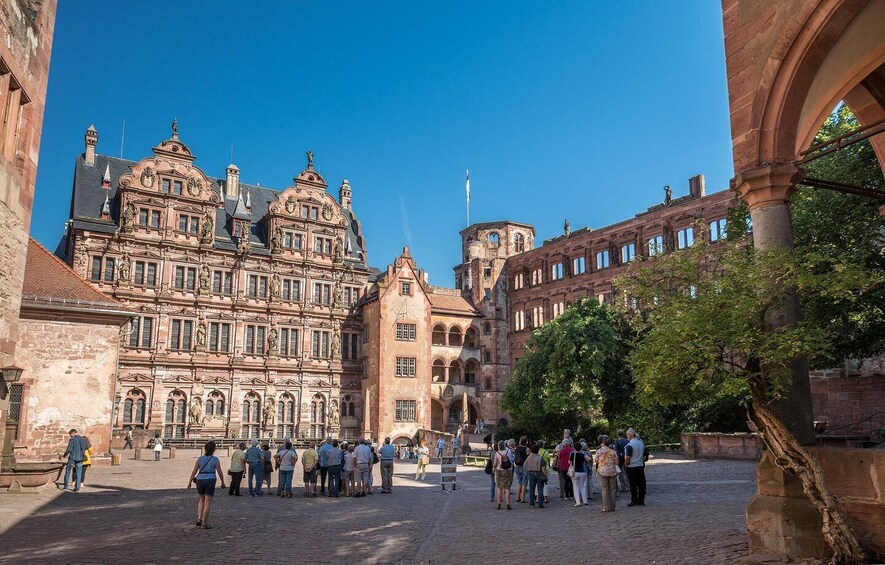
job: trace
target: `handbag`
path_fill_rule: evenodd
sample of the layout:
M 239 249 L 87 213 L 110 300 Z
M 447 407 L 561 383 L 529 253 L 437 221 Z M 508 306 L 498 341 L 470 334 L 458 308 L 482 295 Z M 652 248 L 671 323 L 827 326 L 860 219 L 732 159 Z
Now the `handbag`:
M 574 476 L 575 471 L 574 460 L 574 456 L 575 452 L 570 453 L 570 463 L 567 472 L 567 476 L 572 477 Z

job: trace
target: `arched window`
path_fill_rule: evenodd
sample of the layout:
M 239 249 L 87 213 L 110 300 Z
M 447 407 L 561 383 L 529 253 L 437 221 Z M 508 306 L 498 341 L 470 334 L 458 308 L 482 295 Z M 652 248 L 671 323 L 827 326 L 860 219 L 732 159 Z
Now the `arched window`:
M 256 392 L 250 392 L 245 395 L 243 403 L 243 415 L 242 420 L 243 424 L 242 433 L 243 437 L 248 439 L 260 437 L 261 401 Z
M 225 413 L 225 405 L 224 396 L 219 390 L 214 390 L 209 393 L 206 405 L 205 415 L 208 417 L 211 416 L 223 416 Z
M 446 330 L 444 326 L 440 324 L 434 326 L 432 332 L 432 345 L 446 345 Z
M 479 342 L 478 333 L 476 329 L 471 326 L 465 331 L 464 347 L 474 348 L 479 347 Z
M 523 234 L 517 233 L 514 237 L 514 245 L 516 253 L 521 253 L 525 251 L 525 240 Z
M 326 417 L 325 406 L 326 406 L 324 397 L 320 394 L 316 394 L 311 403 L 310 432 L 310 439 L 319 439 L 324 437 L 325 433 L 325 421 Z
M 146 401 L 144 392 L 138 389 L 132 389 L 127 394 L 124 404 L 122 415 L 122 423 L 125 425 L 131 425 L 135 427 L 143 427 L 145 423 L 145 405 Z
M 187 404 L 185 394 L 179 390 L 173 390 L 167 398 L 164 436 L 168 438 L 184 438 L 187 414 Z
M 446 369 L 444 361 L 438 359 L 433 362 L 432 369 L 432 382 L 437 383 L 446 383 Z
M 288 393 L 283 393 L 280 398 L 277 404 L 277 425 L 276 427 L 277 437 L 286 439 L 293 438 L 295 434 L 295 399 Z
M 453 360 L 450 365 L 449 369 L 448 382 L 453 383 L 458 383 L 462 382 L 461 371 L 461 365 L 459 361 Z
M 355 403 L 350 395 L 345 395 L 342 400 L 342 408 L 341 415 L 347 417 L 355 417 Z
M 490 232 L 488 236 L 489 243 L 491 247 L 498 247 L 500 243 L 500 237 L 498 233 L 496 232 Z
M 476 360 L 472 359 L 465 364 L 464 381 L 467 384 L 477 384 L 478 363 Z
M 463 343 L 463 338 L 460 327 L 454 326 L 449 330 L 448 337 L 448 346 L 461 346 Z

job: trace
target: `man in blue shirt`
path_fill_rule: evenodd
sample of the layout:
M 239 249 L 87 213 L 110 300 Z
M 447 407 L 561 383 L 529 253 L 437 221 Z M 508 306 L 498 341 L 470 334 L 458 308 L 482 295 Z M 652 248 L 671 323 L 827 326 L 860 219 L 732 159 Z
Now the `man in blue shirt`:
M 631 427 L 627 432 L 628 443 L 625 449 L 625 457 L 626 471 L 629 476 L 631 496 L 631 501 L 627 506 L 644 506 L 646 493 L 646 481 L 644 469 L 648 456 L 645 446 L 634 430 Z
M 263 495 L 262 487 L 263 477 L 263 455 L 262 451 L 258 446 L 258 440 L 253 438 L 251 446 L 245 453 L 245 460 L 248 465 L 248 484 L 250 496 L 259 496 Z M 253 488 L 253 479 L 256 485 Z
M 326 490 L 326 484 L 328 473 L 328 468 L 329 464 L 328 457 L 328 452 L 331 448 L 332 438 L 328 436 L 318 451 L 320 471 L 320 479 L 321 487 L 320 494 L 325 494 Z
M 617 432 L 617 439 L 613 446 L 616 452 L 618 459 L 618 464 L 622 472 L 617 474 L 618 490 L 621 492 L 628 492 L 629 488 L 629 483 L 625 467 L 625 449 L 629 442 L 626 438 L 623 430 L 620 428 Z
M 382 493 L 391 493 L 394 462 L 396 451 L 395 447 L 391 443 L 390 437 L 385 437 L 383 446 L 378 451 L 379 456 L 382 481 Z
M 85 452 L 91 446 L 85 437 L 79 436 L 76 429 L 71 429 L 69 432 L 69 441 L 62 457 L 67 457 L 67 463 L 64 477 L 63 490 L 68 490 L 72 468 L 74 471 L 74 492 L 79 492 L 82 480 L 82 472 L 83 468 L 82 464 L 86 457 Z

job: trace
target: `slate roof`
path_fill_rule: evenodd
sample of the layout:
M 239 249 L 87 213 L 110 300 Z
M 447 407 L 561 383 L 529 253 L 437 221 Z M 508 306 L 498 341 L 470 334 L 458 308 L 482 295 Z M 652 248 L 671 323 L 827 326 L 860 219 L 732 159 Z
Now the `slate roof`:
M 429 293 L 429 297 L 432 310 L 437 310 L 478 316 L 482 314 L 477 310 L 469 299 L 463 296 L 444 294 Z
M 70 216 L 75 229 L 83 229 L 103 233 L 114 233 L 119 225 L 120 212 L 119 201 L 116 196 L 120 176 L 130 173 L 130 167 L 138 162 L 130 160 L 96 154 L 94 167 L 87 165 L 82 154 L 76 157 Z M 243 196 L 248 190 L 251 207 L 245 214 L 251 223 L 251 233 L 252 253 L 258 255 L 269 255 L 268 235 L 260 221 L 267 214 L 269 205 L 277 200 L 280 190 L 240 182 L 239 187 Z M 231 241 L 233 216 L 237 211 L 238 199 L 225 198 L 223 207 L 217 211 L 215 225 L 215 248 L 234 251 L 236 247 Z M 344 260 L 356 268 L 369 269 L 365 259 L 365 247 L 359 232 L 359 223 L 352 210 L 343 210 L 350 223 L 345 235 L 345 248 L 352 250 L 353 256 Z M 220 194 L 224 192 L 225 180 L 209 176 L 211 188 Z M 109 197 L 111 221 L 101 221 L 101 211 L 107 193 Z M 107 167 L 110 171 L 111 183 L 110 190 L 102 188 L 102 178 Z M 239 218 L 245 210 L 240 210 Z
M 31 237 L 28 244 L 23 290 L 23 302 L 45 303 L 74 304 L 117 310 L 125 312 L 125 308 L 116 300 L 97 290 L 75 273 L 72 269 Z

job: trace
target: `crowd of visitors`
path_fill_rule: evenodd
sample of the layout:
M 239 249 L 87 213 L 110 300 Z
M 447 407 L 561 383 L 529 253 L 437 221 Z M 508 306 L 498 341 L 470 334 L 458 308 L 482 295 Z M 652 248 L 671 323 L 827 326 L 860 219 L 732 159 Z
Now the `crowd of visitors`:
M 517 503 L 528 503 L 530 507 L 544 508 L 555 492 L 550 483 L 550 473 L 554 472 L 558 481 L 558 498 L 573 501 L 575 507 L 586 506 L 596 493 L 602 496 L 602 512 L 614 512 L 617 493 L 631 491 L 631 500 L 628 506 L 645 506 L 646 486 L 644 467 L 649 455 L 644 444 L 632 427 L 625 432 L 618 430 L 615 442 L 607 435 L 597 436 L 595 449 L 591 449 L 585 439 L 573 440 L 570 430 L 565 430 L 561 441 L 551 450 L 546 449 L 543 441 L 530 442 L 524 435 L 517 443 L 515 439 L 499 440 L 495 449 L 490 452 L 485 471 L 491 478 L 490 502 L 497 502 L 497 510 L 504 506 L 511 511 L 511 495 L 515 486 Z M 600 491 L 594 488 L 594 474 L 599 482 Z

